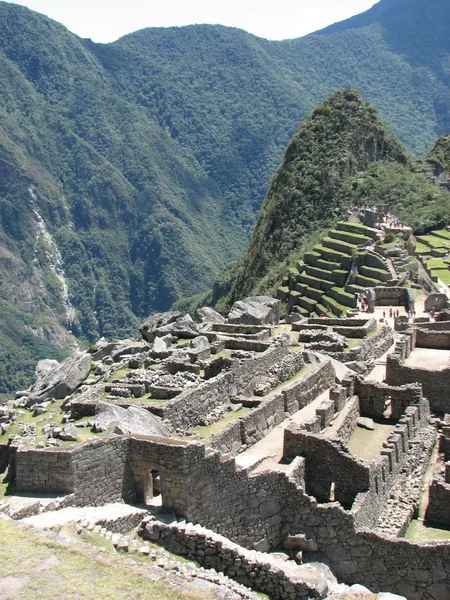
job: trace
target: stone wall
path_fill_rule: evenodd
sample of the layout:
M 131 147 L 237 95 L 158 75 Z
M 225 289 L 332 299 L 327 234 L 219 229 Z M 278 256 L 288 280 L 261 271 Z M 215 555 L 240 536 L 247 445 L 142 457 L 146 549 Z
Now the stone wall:
M 322 502 L 329 502 L 334 484 L 334 498 L 345 506 L 351 506 L 358 493 L 369 490 L 370 474 L 369 466 L 349 453 L 347 448 L 336 440 L 332 440 L 298 429 L 285 429 L 284 434 L 283 457 L 288 458 L 299 456 L 306 458 L 306 467 L 305 478 L 306 492 Z
M 439 371 L 433 371 L 423 368 L 405 366 L 400 358 L 394 354 L 387 356 L 386 371 L 386 380 L 389 385 L 400 386 L 410 383 L 417 382 L 422 385 L 424 396 L 429 400 L 431 411 L 437 413 L 450 412 L 450 400 L 448 396 L 448 392 L 450 384 L 450 368 Z
M 450 350 L 450 330 L 440 330 L 424 329 L 420 327 L 417 329 L 416 342 L 416 347 L 421 348 L 426 348 Z M 432 325 L 441 325 L 441 323 L 436 323 Z M 442 323 L 442 325 L 449 325 L 449 323 Z
M 186 430 L 199 425 L 208 414 L 217 407 L 227 404 L 232 396 L 240 395 L 251 395 L 255 386 L 267 372 L 271 368 L 289 354 L 289 348 L 285 346 L 278 346 L 270 348 L 265 352 L 249 360 L 239 361 L 228 371 L 210 379 L 196 388 L 184 392 L 161 409 L 161 415 L 172 430 Z
M 2 474 L 7 468 L 8 467 L 10 458 L 9 454 L 9 446 L 6 444 L 0 444 L 0 474 Z
M 266 594 L 275 600 L 286 598 L 324 598 L 328 590 L 324 579 L 312 578 L 308 569 L 291 562 L 285 563 L 263 552 L 250 551 L 232 542 L 228 539 L 198 525 L 173 523 L 167 524 L 153 518 L 146 524 L 142 534 L 143 538 L 159 544 L 169 551 L 186 557 L 197 562 L 203 567 L 213 569 L 239 581 L 243 584 Z
M 88 498 L 94 484 L 100 490 L 95 496 L 104 503 L 116 500 L 120 489 L 123 497 L 132 497 L 143 471 L 156 468 L 160 475 L 164 501 L 171 504 L 176 512 L 190 521 L 203 525 L 249 549 L 261 543 L 271 548 L 277 547 L 281 542 L 281 531 L 288 523 L 311 527 L 315 533 L 319 550 L 326 555 L 337 575 L 349 584 L 358 582 L 375 591 L 385 590 L 404 595 L 410 600 L 447 600 L 450 594 L 450 542 L 418 544 L 357 530 L 358 513 L 345 511 L 337 502 L 320 504 L 305 492 L 301 484 L 304 471 L 302 461 L 295 461 L 287 472 L 277 471 L 252 473 L 251 469 L 239 468 L 233 459 L 225 459 L 217 452 L 205 448 L 202 444 L 156 438 L 127 437 L 101 439 L 88 449 L 96 469 L 95 477 L 84 471 L 82 457 L 88 456 L 81 447 L 62 451 L 17 451 L 18 475 L 25 476 L 38 469 L 51 474 L 50 463 L 58 464 L 57 454 L 65 454 L 69 460 L 62 466 L 73 478 L 68 488 L 73 488 L 79 502 L 84 498 Z M 118 470 L 111 470 L 111 462 L 116 459 L 128 455 L 122 478 Z M 339 456 L 343 466 L 346 462 L 344 456 Z M 362 474 L 367 478 L 367 469 L 361 469 Z M 40 459 L 33 462 L 38 453 Z M 54 453 L 55 459 L 47 458 Z
M 348 352 L 342 352 L 330 353 L 330 356 L 342 362 L 361 361 L 366 361 L 375 360 L 387 352 L 394 342 L 394 332 L 389 326 L 384 326 L 377 336 L 363 339 L 360 344 L 352 349 Z
M 44 450 L 30 450 L 22 451 L 19 449 L 15 454 L 15 488 L 16 492 L 36 492 L 59 493 L 70 493 L 74 491 L 75 483 L 73 460 L 72 452 L 62 449 L 55 449 L 52 448 Z
M 450 464 L 439 460 L 436 465 L 434 476 L 429 489 L 429 502 L 426 517 L 429 521 L 450 526 Z
M 361 416 L 367 417 L 378 420 L 384 420 L 386 409 L 390 406 L 391 412 L 389 417 L 393 420 L 398 421 L 409 406 L 419 403 L 422 396 L 422 388 L 420 384 L 408 384 L 405 386 L 395 386 L 368 380 L 358 377 L 355 381 L 355 392 L 358 396 Z
M 418 507 L 419 495 L 402 510 L 402 506 L 397 510 L 390 513 L 386 509 L 388 500 L 401 475 L 407 479 L 408 471 L 416 468 L 422 460 L 419 477 L 423 477 L 427 466 L 434 441 L 424 451 L 415 444 L 410 444 L 420 430 L 424 431 L 429 413 L 427 400 L 421 400 L 420 404 L 408 408 L 392 433 L 388 436 L 378 457 L 370 463 L 370 481 L 369 490 L 357 497 L 352 509 L 357 527 L 373 527 L 384 511 L 390 519 L 394 518 L 395 523 L 385 523 L 383 527 L 387 529 L 394 535 L 402 535 L 408 526 L 415 511 Z
M 326 431 L 327 437 L 337 437 L 346 443 L 350 440 L 357 426 L 357 420 L 360 415 L 359 398 L 355 395 L 347 403 L 336 418 L 333 426 Z
M 263 398 L 260 406 L 230 425 L 210 440 L 208 445 L 224 453 L 237 454 L 242 445 L 250 446 L 262 439 L 276 426 L 285 420 L 286 416 L 294 413 L 311 403 L 317 396 L 331 386 L 335 379 L 335 372 L 330 360 L 325 361 L 327 362 L 310 365 L 305 376 L 289 384 L 278 394 L 267 399 Z
M 375 304 L 378 306 L 404 306 L 409 310 L 414 310 L 414 298 L 409 288 L 399 287 L 383 287 L 381 286 L 373 288 L 375 295 Z

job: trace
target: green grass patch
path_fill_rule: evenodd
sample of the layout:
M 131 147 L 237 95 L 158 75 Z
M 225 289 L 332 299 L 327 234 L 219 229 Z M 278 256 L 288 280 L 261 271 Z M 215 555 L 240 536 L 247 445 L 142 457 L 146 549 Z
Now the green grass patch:
M 194 434 L 194 438 L 200 440 L 206 440 L 221 432 L 226 427 L 241 417 L 249 413 L 252 410 L 249 408 L 243 407 L 237 411 L 231 411 L 227 412 L 223 418 L 216 422 L 210 425 L 204 426 L 198 426 L 192 429 L 192 433 Z
M 434 269 L 431 271 L 432 275 L 436 276 L 446 285 L 450 285 L 450 271 L 446 269 Z
M 434 526 L 415 519 L 411 521 L 411 522 L 405 534 L 404 538 L 414 542 L 422 542 L 434 540 L 446 540 L 450 539 L 450 528 L 440 527 L 435 523 Z
M 127 374 L 131 372 L 133 370 L 129 367 L 125 367 L 118 370 L 111 375 L 109 380 L 112 382 L 117 382 L 121 380 L 126 378 Z
M 438 237 L 443 238 L 449 241 L 450 243 L 450 231 L 444 230 L 436 230 L 431 232 L 431 235 Z
M 164 582 L 154 582 L 149 579 L 147 567 L 136 562 L 124 561 L 121 555 L 98 541 L 90 534 L 83 535 L 90 544 L 72 544 L 68 546 L 62 546 L 50 539 L 41 537 L 32 531 L 17 527 L 13 522 L 0 521 L 0 577 L 13 577 L 20 590 L 18 597 L 22 600 L 52 600 L 56 598 L 71 598 L 79 600 L 127 600 L 132 598 L 138 600 L 212 600 L 212 596 L 194 589 L 189 589 L 188 583 L 183 590 L 170 584 L 170 578 Z M 70 536 L 78 537 L 74 531 Z
M 436 237 L 432 235 L 417 236 L 417 240 L 423 244 L 432 248 L 450 248 L 450 239 L 448 242 L 441 238 Z

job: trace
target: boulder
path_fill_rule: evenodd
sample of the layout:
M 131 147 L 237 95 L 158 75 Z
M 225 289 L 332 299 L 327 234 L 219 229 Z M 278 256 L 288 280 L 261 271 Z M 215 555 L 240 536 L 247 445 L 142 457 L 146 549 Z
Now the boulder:
M 226 319 L 219 313 L 213 309 L 208 307 L 202 307 L 197 310 L 197 315 L 201 323 L 213 323 L 222 324 L 226 322 Z
M 356 423 L 357 421 L 357 426 L 371 431 L 375 429 L 374 425 L 374 421 L 370 418 L 364 417 L 358 417 Z
M 151 343 L 153 342 L 156 336 L 156 332 L 160 327 L 164 327 L 174 322 L 183 316 L 181 312 L 175 311 L 170 311 L 163 313 L 156 313 L 147 318 L 140 327 L 140 331 L 143 339 Z M 163 334 L 158 337 L 163 337 Z
M 152 357 L 157 358 L 163 359 L 168 357 L 169 355 L 168 349 L 166 343 L 162 338 L 156 337 L 154 341 L 151 353 Z
M 189 314 L 183 315 L 181 313 L 172 311 L 165 313 L 159 313 L 148 318 L 143 324 L 140 329 L 142 337 L 148 342 L 153 343 L 156 337 L 164 337 L 168 335 L 177 338 L 195 338 L 200 334 L 197 326 L 194 322 Z
M 365 374 L 368 370 L 368 366 L 365 362 L 361 361 L 350 361 L 352 362 L 348 362 L 344 363 L 346 367 L 357 373 L 362 375 Z
M 119 344 L 116 348 L 111 354 L 111 358 L 112 358 L 114 362 L 118 362 L 124 358 L 133 356 L 141 353 L 149 351 L 149 345 L 143 342 L 127 341 L 127 342 Z
M 449 302 L 446 294 L 440 293 L 433 293 L 429 294 L 425 300 L 424 307 L 424 312 L 433 312 L 431 311 L 437 312 L 444 309 L 448 307 Z
M 199 349 L 208 348 L 210 345 L 208 338 L 205 336 L 199 336 L 195 338 L 190 342 L 190 348 L 195 349 Z
M 280 300 L 266 296 L 256 296 L 247 298 L 241 301 L 235 302 L 228 316 L 228 322 L 232 324 L 259 325 L 278 325 L 280 317 Z
M 91 350 L 92 356 L 93 361 L 98 361 L 102 360 L 108 356 L 109 356 L 120 347 L 121 344 L 117 342 L 106 343 L 103 338 L 97 342 Z
M 102 402 L 99 402 L 96 407 L 96 413 L 94 423 L 94 428 L 97 433 L 114 429 L 115 433 L 151 436 L 169 437 L 169 433 L 160 420 L 149 412 L 139 407 L 130 407 L 126 409 L 113 405 Z
M 61 440 L 66 441 L 76 441 L 78 436 L 78 432 L 76 427 L 74 424 L 70 423 L 71 424 L 66 424 L 62 430 L 60 432 L 58 436 Z
M 91 354 L 77 351 L 61 363 L 57 363 L 50 368 L 44 370 L 40 369 L 37 380 L 31 390 L 31 392 L 27 399 L 27 406 L 31 406 L 37 403 L 39 404 L 51 399 L 62 399 L 71 394 L 76 390 L 89 375 L 92 361 Z M 40 363 L 50 361 L 40 361 Z
M 33 389 L 40 389 L 45 386 L 46 381 L 50 375 L 50 373 L 58 367 L 60 363 L 55 360 L 46 359 L 38 362 L 35 369 L 36 379 Z
M 312 529 L 308 527 L 292 523 L 289 523 L 284 526 L 281 532 L 283 541 L 283 547 L 287 550 L 301 550 L 304 552 L 317 552 L 318 547 L 315 535 Z

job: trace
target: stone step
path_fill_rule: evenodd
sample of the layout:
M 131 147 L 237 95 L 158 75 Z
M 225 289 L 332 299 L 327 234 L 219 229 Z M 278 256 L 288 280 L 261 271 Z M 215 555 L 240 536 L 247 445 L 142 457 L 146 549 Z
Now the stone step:
M 351 256 L 348 255 L 328 247 L 324 245 L 318 245 L 314 248 L 316 252 L 320 253 L 322 259 L 327 261 L 339 263 L 343 269 L 349 270 L 351 265 Z
M 357 246 L 349 244 L 345 242 L 328 237 L 322 238 L 322 246 L 339 252 L 350 257 L 350 259 L 352 255 L 356 250 Z
M 328 237 L 337 240 L 353 245 L 361 246 L 366 246 L 371 244 L 374 242 L 371 238 L 364 235 L 343 231 L 340 231 L 335 229 L 328 232 Z
M 332 282 L 310 276 L 306 274 L 300 274 L 300 282 L 304 284 L 309 287 L 326 292 L 328 292 L 335 284 Z

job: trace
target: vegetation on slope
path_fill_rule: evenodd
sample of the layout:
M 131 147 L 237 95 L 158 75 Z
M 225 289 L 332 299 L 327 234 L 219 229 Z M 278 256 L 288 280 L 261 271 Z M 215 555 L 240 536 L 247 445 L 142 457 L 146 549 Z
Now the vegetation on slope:
M 378 118 L 376 109 L 361 99 L 360 93 L 350 89 L 344 89 L 335 94 L 315 109 L 311 116 L 301 125 L 288 147 L 283 162 L 273 179 L 261 211 L 252 241 L 245 260 L 245 267 L 238 276 L 231 293 L 231 301 L 249 294 L 265 290 L 281 279 L 280 275 L 285 265 L 294 263 L 305 250 L 333 224 L 349 205 L 349 200 L 342 195 L 343 186 L 347 179 L 367 169 L 370 164 L 379 160 L 394 161 L 407 166 L 411 159 L 398 140 L 389 134 Z
M 2 580 L 2 593 L 7 598 L 19 597 L 24 600 L 29 599 L 77 598 L 77 600 L 89 600 L 93 598 L 100 600 L 120 599 L 159 600 L 212 600 L 212 594 L 201 592 L 195 586 L 169 575 L 159 581 L 154 581 L 155 577 L 149 571 L 152 561 L 148 561 L 148 566 L 129 559 L 125 561 L 103 538 L 98 539 L 90 533 L 82 533 L 81 539 L 86 539 L 88 543 L 79 541 L 73 527 L 65 526 L 65 538 L 61 544 L 46 536 L 18 527 L 15 522 L 0 521 L 0 576 Z M 69 546 L 68 542 L 69 533 L 75 538 Z M 100 548 L 93 547 L 96 543 Z
M 56 281 L 42 236 L 38 244 L 36 208 L 61 256 L 71 302 L 77 312 L 72 332 L 83 340 L 126 335 L 133 330 L 137 319 L 153 311 L 167 309 L 177 298 L 207 290 L 217 271 L 244 251 L 272 173 L 297 125 L 317 103 L 342 86 L 358 86 L 367 98 L 379 105 L 384 119 L 411 149 L 422 154 L 450 123 L 448 98 L 449 8 L 445 0 L 396 2 L 384 0 L 377 7 L 339 26 L 298 40 L 270 42 L 231 28 L 211 26 L 143 30 L 106 46 L 77 38 L 57 23 L 17 5 L 0 2 L 0 296 L 11 305 L 65 324 L 66 314 L 60 282 Z M 229 269 L 212 296 L 221 296 L 233 278 Z M 32 310 L 22 304 L 23 293 L 31 298 Z M 33 209 L 29 189 L 35 196 Z

